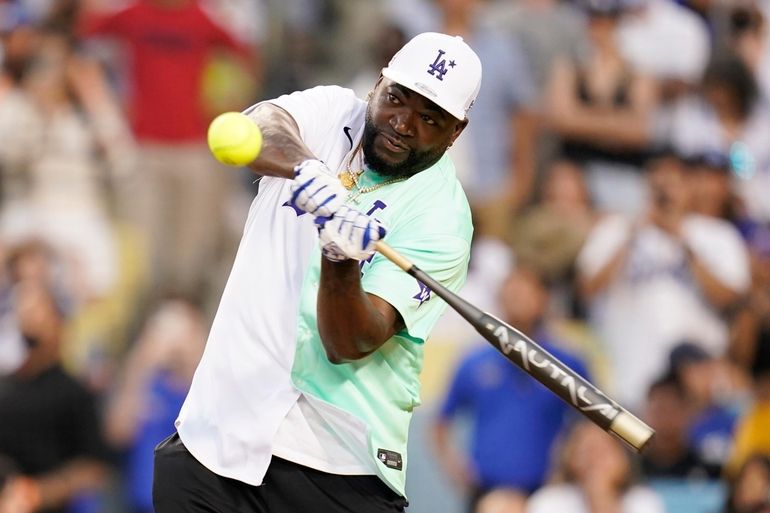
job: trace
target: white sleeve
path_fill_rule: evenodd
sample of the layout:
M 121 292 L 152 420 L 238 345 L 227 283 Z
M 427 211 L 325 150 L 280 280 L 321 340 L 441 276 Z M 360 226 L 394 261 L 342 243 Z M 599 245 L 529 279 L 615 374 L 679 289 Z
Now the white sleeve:
M 301 138 L 310 149 L 315 152 L 335 129 L 339 129 L 339 119 L 351 119 L 351 112 L 357 108 L 362 100 L 358 99 L 352 90 L 336 86 L 318 86 L 313 88 L 285 95 L 266 101 L 282 108 L 290 114 L 298 126 Z M 245 111 L 247 115 L 253 111 L 253 107 Z
M 593 277 L 608 263 L 626 241 L 630 230 L 630 224 L 624 217 L 614 216 L 609 216 L 598 222 L 589 234 L 576 260 L 578 272 L 585 277 Z
M 750 269 L 748 252 L 745 243 L 735 228 L 723 221 L 699 218 L 695 218 L 686 223 L 683 228 L 684 235 L 691 249 L 714 276 L 723 284 L 736 292 L 746 292 L 750 285 Z

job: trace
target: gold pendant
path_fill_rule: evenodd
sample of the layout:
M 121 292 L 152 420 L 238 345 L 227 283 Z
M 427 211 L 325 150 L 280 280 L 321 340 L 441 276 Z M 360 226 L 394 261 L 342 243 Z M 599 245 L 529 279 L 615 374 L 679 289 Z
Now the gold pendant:
M 351 171 L 346 171 L 339 175 L 339 178 L 344 188 L 350 191 L 355 184 L 355 180 L 352 175 Z

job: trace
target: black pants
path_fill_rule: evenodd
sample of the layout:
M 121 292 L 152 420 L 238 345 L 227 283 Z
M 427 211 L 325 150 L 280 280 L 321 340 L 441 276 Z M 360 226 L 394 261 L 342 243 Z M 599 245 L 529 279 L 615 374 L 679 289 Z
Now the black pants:
M 406 500 L 395 493 L 376 476 L 346 476 L 330 474 L 296 464 L 273 456 L 262 486 L 252 486 L 236 480 L 222 477 L 208 470 L 193 457 L 175 434 L 159 444 L 155 450 L 153 496 L 156 513 L 370 513 L 403 512 L 407 504 Z

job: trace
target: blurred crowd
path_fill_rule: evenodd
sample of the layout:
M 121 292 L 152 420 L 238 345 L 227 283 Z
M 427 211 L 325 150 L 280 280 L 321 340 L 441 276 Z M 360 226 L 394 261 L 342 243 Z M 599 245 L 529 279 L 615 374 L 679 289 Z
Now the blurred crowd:
M 434 30 L 460 35 L 479 53 L 485 71 L 467 131 L 450 150 L 473 209 L 475 229 L 470 272 L 463 296 L 525 332 L 647 422 L 658 432 L 643 456 L 632 456 L 620 443 L 584 421 L 546 389 L 506 361 L 452 311 L 442 318 L 430 343 L 455 356 L 434 367 L 428 350 L 425 374 L 439 374 L 430 429 L 434 458 L 470 513 L 659 513 L 770 513 L 770 1 L 757 0 L 0 0 L 0 513 L 64 512 L 151 513 L 152 447 L 170 433 L 200 355 L 257 183 L 245 170 L 221 169 L 205 148 L 206 127 L 214 115 L 288 92 L 326 83 L 351 87 L 364 99 L 392 54 L 415 33 Z

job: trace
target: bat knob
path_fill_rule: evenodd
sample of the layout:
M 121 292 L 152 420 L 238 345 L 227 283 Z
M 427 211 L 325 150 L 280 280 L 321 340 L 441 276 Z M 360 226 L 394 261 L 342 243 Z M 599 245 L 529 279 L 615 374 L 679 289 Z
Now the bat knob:
M 638 418 L 627 411 L 620 411 L 610 425 L 609 430 L 611 432 L 631 447 L 637 452 L 641 452 L 654 435 L 654 430 Z

